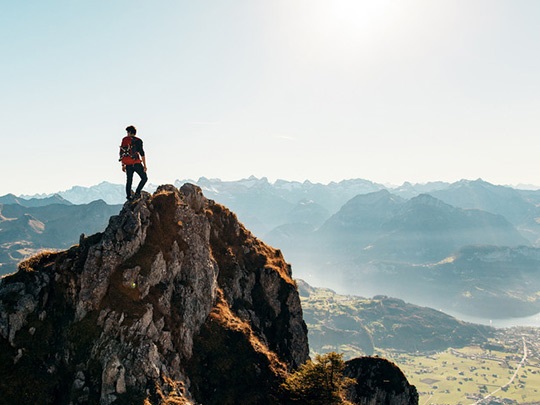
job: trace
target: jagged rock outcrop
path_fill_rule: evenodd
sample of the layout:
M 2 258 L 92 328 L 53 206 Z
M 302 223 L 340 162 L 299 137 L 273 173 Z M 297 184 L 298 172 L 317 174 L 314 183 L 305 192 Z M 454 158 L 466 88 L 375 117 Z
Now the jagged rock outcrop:
M 18 272 L 0 279 L 0 404 L 145 404 L 276 404 L 289 402 L 280 386 L 289 373 L 308 360 L 307 329 L 303 319 L 297 286 L 281 252 L 264 244 L 243 227 L 228 209 L 204 197 L 199 187 L 187 183 L 180 190 L 170 185 L 162 186 L 152 195 L 145 193 L 139 201 L 125 204 L 120 214 L 111 218 L 106 231 L 88 237 L 81 235 L 79 244 L 65 251 L 45 251 L 21 263 Z M 414 393 L 404 377 L 386 391 L 373 382 L 380 378 L 393 380 L 395 370 L 383 378 L 380 366 L 353 368 L 354 360 L 349 362 L 350 376 L 359 379 L 353 391 L 361 404 L 374 403 L 404 404 L 407 395 L 412 399 Z M 393 390 L 397 384 L 405 389 L 406 394 Z
M 344 375 L 355 380 L 356 384 L 349 388 L 348 393 L 348 399 L 354 403 L 360 405 L 409 405 L 418 404 L 419 397 L 415 386 L 410 385 L 401 370 L 394 364 L 385 359 L 374 357 L 361 357 L 346 362 L 346 367 L 344 371 Z
M 308 357 L 307 333 L 297 289 L 281 253 L 258 240 L 239 223 L 235 215 L 222 206 L 204 198 L 199 187 L 187 184 L 179 190 L 171 186 L 162 186 L 151 196 L 145 193 L 139 201 L 126 204 L 119 215 L 112 217 L 105 232 L 81 239 L 80 244 L 62 252 L 44 252 L 22 263 L 18 272 L 2 279 L 0 287 L 0 403 L 65 404 L 162 404 L 254 404 L 277 403 L 277 389 L 289 371 L 304 363 Z

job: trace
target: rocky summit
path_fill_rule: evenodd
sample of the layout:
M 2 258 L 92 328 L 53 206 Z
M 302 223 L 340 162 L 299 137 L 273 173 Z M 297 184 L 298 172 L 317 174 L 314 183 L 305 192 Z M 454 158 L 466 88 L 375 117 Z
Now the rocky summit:
M 159 187 L 153 195 L 145 193 L 139 200 L 126 203 L 119 214 L 111 218 L 105 231 L 88 237 L 81 235 L 79 244 L 64 251 L 45 251 L 21 263 L 17 272 L 0 280 L 0 404 L 278 404 L 284 402 L 279 387 L 289 373 L 308 360 L 309 352 L 306 326 L 295 281 L 280 251 L 266 245 L 251 234 L 228 209 L 206 198 L 197 186 L 186 184 L 179 189 L 169 185 Z

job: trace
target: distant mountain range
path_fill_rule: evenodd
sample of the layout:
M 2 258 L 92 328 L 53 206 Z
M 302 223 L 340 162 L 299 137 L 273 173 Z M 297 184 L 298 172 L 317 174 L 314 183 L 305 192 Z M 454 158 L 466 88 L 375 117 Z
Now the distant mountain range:
M 318 249 L 331 248 L 324 251 L 329 254 L 335 251 L 365 260 L 390 260 L 417 263 L 430 263 L 442 260 L 463 246 L 470 245 L 485 245 L 508 246 L 530 245 L 529 241 L 518 232 L 515 227 L 502 216 L 475 209 L 466 210 L 449 205 L 427 194 L 416 196 L 407 201 L 396 197 L 384 190 L 379 192 L 358 196 L 351 200 L 336 214 L 326 221 L 324 225 L 314 233 L 313 238 Z
M 40 207 L 55 204 L 68 205 L 72 205 L 72 202 L 68 201 L 58 194 L 54 194 L 50 196 L 39 198 L 34 197 L 32 198 L 26 198 L 18 197 L 12 194 L 8 194 L 0 197 L 0 204 L 5 205 L 13 204 L 22 206 L 27 207 Z
M 536 281 L 540 267 L 537 256 L 540 245 L 540 191 L 493 185 L 481 180 L 464 180 L 454 183 L 435 182 L 426 184 L 405 183 L 401 186 L 391 188 L 363 179 L 354 179 L 325 184 L 279 180 L 271 184 L 266 178 L 251 177 L 236 181 L 202 178 L 191 182 L 201 186 L 206 197 L 228 206 L 255 235 L 281 249 L 292 265 L 296 277 L 303 278 L 315 285 L 330 286 L 341 292 L 366 295 L 385 294 L 407 299 L 412 302 L 460 311 L 471 315 L 500 316 L 528 315 L 539 310 L 540 297 L 536 297 Z M 5 234 L 30 238 L 32 247 L 49 239 L 51 224 L 20 208 L 39 203 L 35 196 L 18 197 L 9 195 L 0 198 L 3 216 L 19 222 L 0 222 L 0 238 L 8 238 Z M 109 204 L 124 202 L 124 186 L 105 182 L 92 187 L 76 187 L 51 195 L 41 195 L 43 204 L 87 204 L 99 198 Z M 485 253 L 489 250 L 508 252 L 508 258 L 501 262 L 490 261 L 494 253 Z M 12 205 L 20 207 L 17 215 L 5 208 Z M 71 244 L 76 242 L 76 235 L 71 234 Z M 473 257 L 480 258 L 475 262 L 464 258 Z M 177 180 L 176 187 L 186 182 Z M 74 234 L 85 232 L 79 228 Z M 19 251 L 28 246 L 23 243 Z
M 43 249 L 62 249 L 78 243 L 80 235 L 84 233 L 88 235 L 102 231 L 108 223 L 111 216 L 116 215 L 120 211 L 121 205 L 109 205 L 100 200 L 87 204 L 74 205 L 58 196 L 39 200 L 27 200 L 5 196 L 0 198 L 0 275 L 14 272 L 19 261 Z M 39 205 L 40 200 L 44 205 Z
M 60 191 L 53 194 L 22 195 L 20 198 L 25 199 L 38 199 L 49 198 L 56 195 L 74 204 L 87 204 L 97 200 L 102 200 L 110 205 L 121 204 L 125 203 L 125 186 L 120 184 L 115 184 L 108 182 L 103 182 L 90 187 L 76 186 L 64 191 Z M 156 186 L 149 186 L 149 190 L 155 191 Z
M 325 220 L 340 210 L 345 203 L 356 196 L 387 189 L 392 194 L 407 200 L 422 194 L 428 194 L 454 207 L 466 209 L 476 209 L 504 216 L 511 223 L 533 244 L 540 246 L 540 225 L 534 220 L 539 216 L 540 190 L 527 190 L 491 184 L 482 180 L 462 180 L 455 183 L 435 182 L 420 184 L 405 183 L 398 187 L 390 187 L 363 179 L 353 179 L 323 184 L 307 181 L 301 182 L 278 180 L 272 183 L 266 178 L 251 177 L 235 181 L 226 181 L 202 177 L 197 180 L 175 180 L 176 187 L 188 182 L 199 185 L 207 196 L 231 208 L 253 233 L 262 237 L 277 227 L 294 222 L 311 223 L 317 227 Z M 122 204 L 125 200 L 124 185 L 104 182 L 90 187 L 75 186 L 68 190 L 50 194 L 15 197 L 21 199 L 39 199 L 57 196 L 74 204 L 86 204 L 100 199 L 109 204 Z M 149 184 L 145 189 L 151 193 L 157 186 Z M 313 217 L 310 212 L 316 206 L 318 211 Z M 309 219 L 299 220 L 303 214 Z

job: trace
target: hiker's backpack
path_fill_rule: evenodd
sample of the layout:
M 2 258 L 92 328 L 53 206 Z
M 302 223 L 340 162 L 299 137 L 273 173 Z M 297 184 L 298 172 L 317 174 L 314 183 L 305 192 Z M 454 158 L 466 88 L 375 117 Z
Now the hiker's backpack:
M 138 152 L 134 146 L 135 140 L 137 139 L 136 137 L 126 136 L 122 140 L 120 147 L 119 160 L 123 163 L 128 165 L 138 163 L 140 162 L 140 157 Z

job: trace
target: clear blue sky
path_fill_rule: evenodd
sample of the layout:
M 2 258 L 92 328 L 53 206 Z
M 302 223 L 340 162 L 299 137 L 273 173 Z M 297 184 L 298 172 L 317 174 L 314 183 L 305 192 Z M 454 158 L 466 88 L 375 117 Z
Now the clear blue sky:
M 326 0 L 141 1 L 137 0 L 27 0 L 0 2 L 0 136 L 2 148 L 0 193 L 31 194 L 64 190 L 74 185 L 93 185 L 105 180 L 119 184 L 125 180 L 117 162 L 118 147 L 126 125 L 136 125 L 145 143 L 151 183 L 158 184 L 202 176 L 231 180 L 250 176 L 326 182 L 356 177 L 384 183 L 418 182 L 483 178 L 496 184 L 540 183 L 540 1 L 490 0 Z

